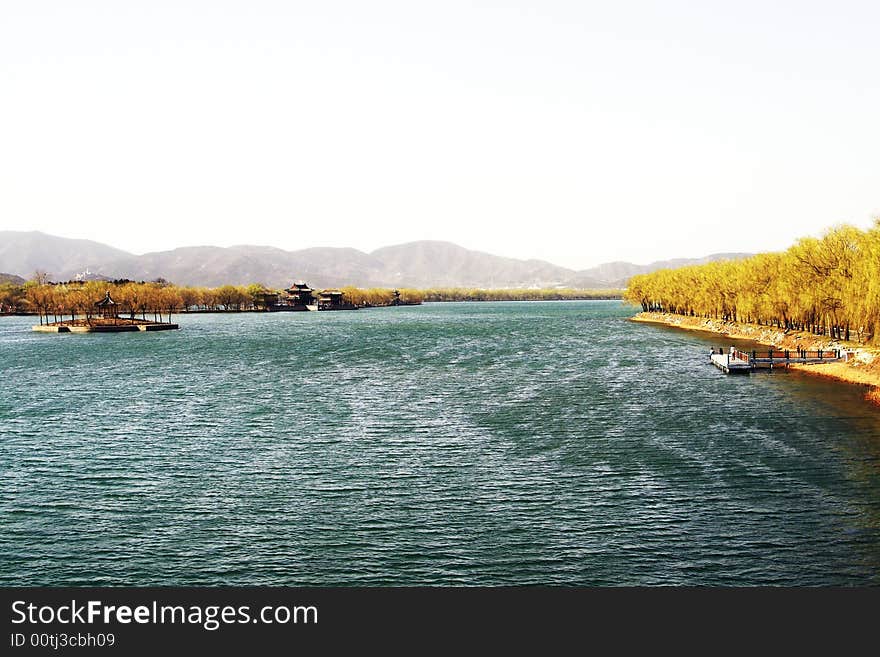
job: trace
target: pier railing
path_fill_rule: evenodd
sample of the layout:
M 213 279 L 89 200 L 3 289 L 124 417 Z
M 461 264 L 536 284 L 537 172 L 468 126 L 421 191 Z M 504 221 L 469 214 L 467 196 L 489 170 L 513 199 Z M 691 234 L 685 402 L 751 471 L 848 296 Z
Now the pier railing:
M 780 361 L 795 360 L 836 360 L 841 358 L 842 354 L 841 350 L 774 350 L 775 349 L 743 351 L 737 349 L 733 351 L 732 360 L 738 360 L 748 362 L 767 361 L 782 360 Z

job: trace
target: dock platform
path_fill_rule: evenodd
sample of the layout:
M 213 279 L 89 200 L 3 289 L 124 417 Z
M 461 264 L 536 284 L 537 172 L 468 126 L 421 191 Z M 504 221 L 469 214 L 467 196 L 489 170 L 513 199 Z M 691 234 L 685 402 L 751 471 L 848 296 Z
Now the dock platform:
M 726 352 L 721 348 L 717 354 L 714 349 L 710 356 L 710 362 L 727 374 L 738 373 L 748 373 L 756 369 L 763 369 L 786 368 L 792 364 L 819 364 L 847 360 L 847 353 L 842 350 L 820 350 L 816 351 L 796 350 L 777 350 L 773 349 L 745 351 L 732 348 Z
M 47 333 L 105 333 L 174 330 L 179 329 L 179 325 L 174 323 L 157 322 L 131 323 L 126 323 L 114 325 L 93 325 L 65 324 L 60 322 L 56 323 L 31 326 L 33 331 Z

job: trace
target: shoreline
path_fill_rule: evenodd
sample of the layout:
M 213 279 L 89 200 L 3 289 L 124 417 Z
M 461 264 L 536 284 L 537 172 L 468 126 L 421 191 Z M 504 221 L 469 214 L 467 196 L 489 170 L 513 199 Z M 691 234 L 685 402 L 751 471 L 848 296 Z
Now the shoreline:
M 799 346 L 809 350 L 818 349 L 844 349 L 851 353 L 847 361 L 812 365 L 804 364 L 792 364 L 790 368 L 805 373 L 853 385 L 866 386 L 865 400 L 880 406 L 880 350 L 856 343 L 834 340 L 828 337 L 801 332 L 785 331 L 776 327 L 761 326 L 736 322 L 653 312 L 640 312 L 628 320 L 639 323 L 656 324 L 687 331 L 693 331 L 750 341 L 774 347 L 795 349 Z
M 455 299 L 427 300 L 415 303 L 403 302 L 399 304 L 378 304 L 358 306 L 357 309 L 367 309 L 415 306 L 430 304 L 465 303 L 516 303 L 549 302 L 594 301 L 622 301 L 622 296 L 617 295 L 609 296 L 588 296 L 567 298 L 527 299 Z M 258 309 L 252 308 L 245 308 L 241 309 L 216 309 L 176 310 L 173 314 L 180 315 L 211 314 L 244 314 L 251 313 L 264 314 L 290 311 L 269 311 L 262 308 Z M 39 313 L 31 311 L 1 312 L 0 317 L 38 317 Z

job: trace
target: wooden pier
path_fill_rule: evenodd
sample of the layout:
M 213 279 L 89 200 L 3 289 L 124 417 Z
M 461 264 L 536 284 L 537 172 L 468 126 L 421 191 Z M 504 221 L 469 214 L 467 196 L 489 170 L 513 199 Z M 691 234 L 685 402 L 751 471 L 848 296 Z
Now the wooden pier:
M 846 360 L 847 356 L 846 352 L 841 350 L 820 350 L 816 351 L 796 350 L 778 350 L 774 349 L 743 351 L 731 347 L 727 352 L 720 348 L 716 354 L 714 348 L 709 358 L 713 364 L 727 374 L 736 373 L 748 373 L 756 369 L 763 369 L 786 368 L 792 364 L 819 364 Z

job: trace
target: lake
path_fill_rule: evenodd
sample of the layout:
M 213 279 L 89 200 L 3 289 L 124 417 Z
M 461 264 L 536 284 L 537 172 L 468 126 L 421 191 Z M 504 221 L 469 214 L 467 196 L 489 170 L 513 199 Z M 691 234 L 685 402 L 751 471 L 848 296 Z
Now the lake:
M 0 585 L 489 585 L 522 584 L 605 585 L 880 585 L 880 411 L 863 401 L 862 389 L 786 371 L 727 377 L 708 364 L 709 347 L 727 345 L 727 340 L 625 321 L 635 310 L 616 301 L 457 303 L 326 313 L 177 315 L 181 331 L 130 334 L 44 335 L 28 331 L 35 318 L 0 318 Z

